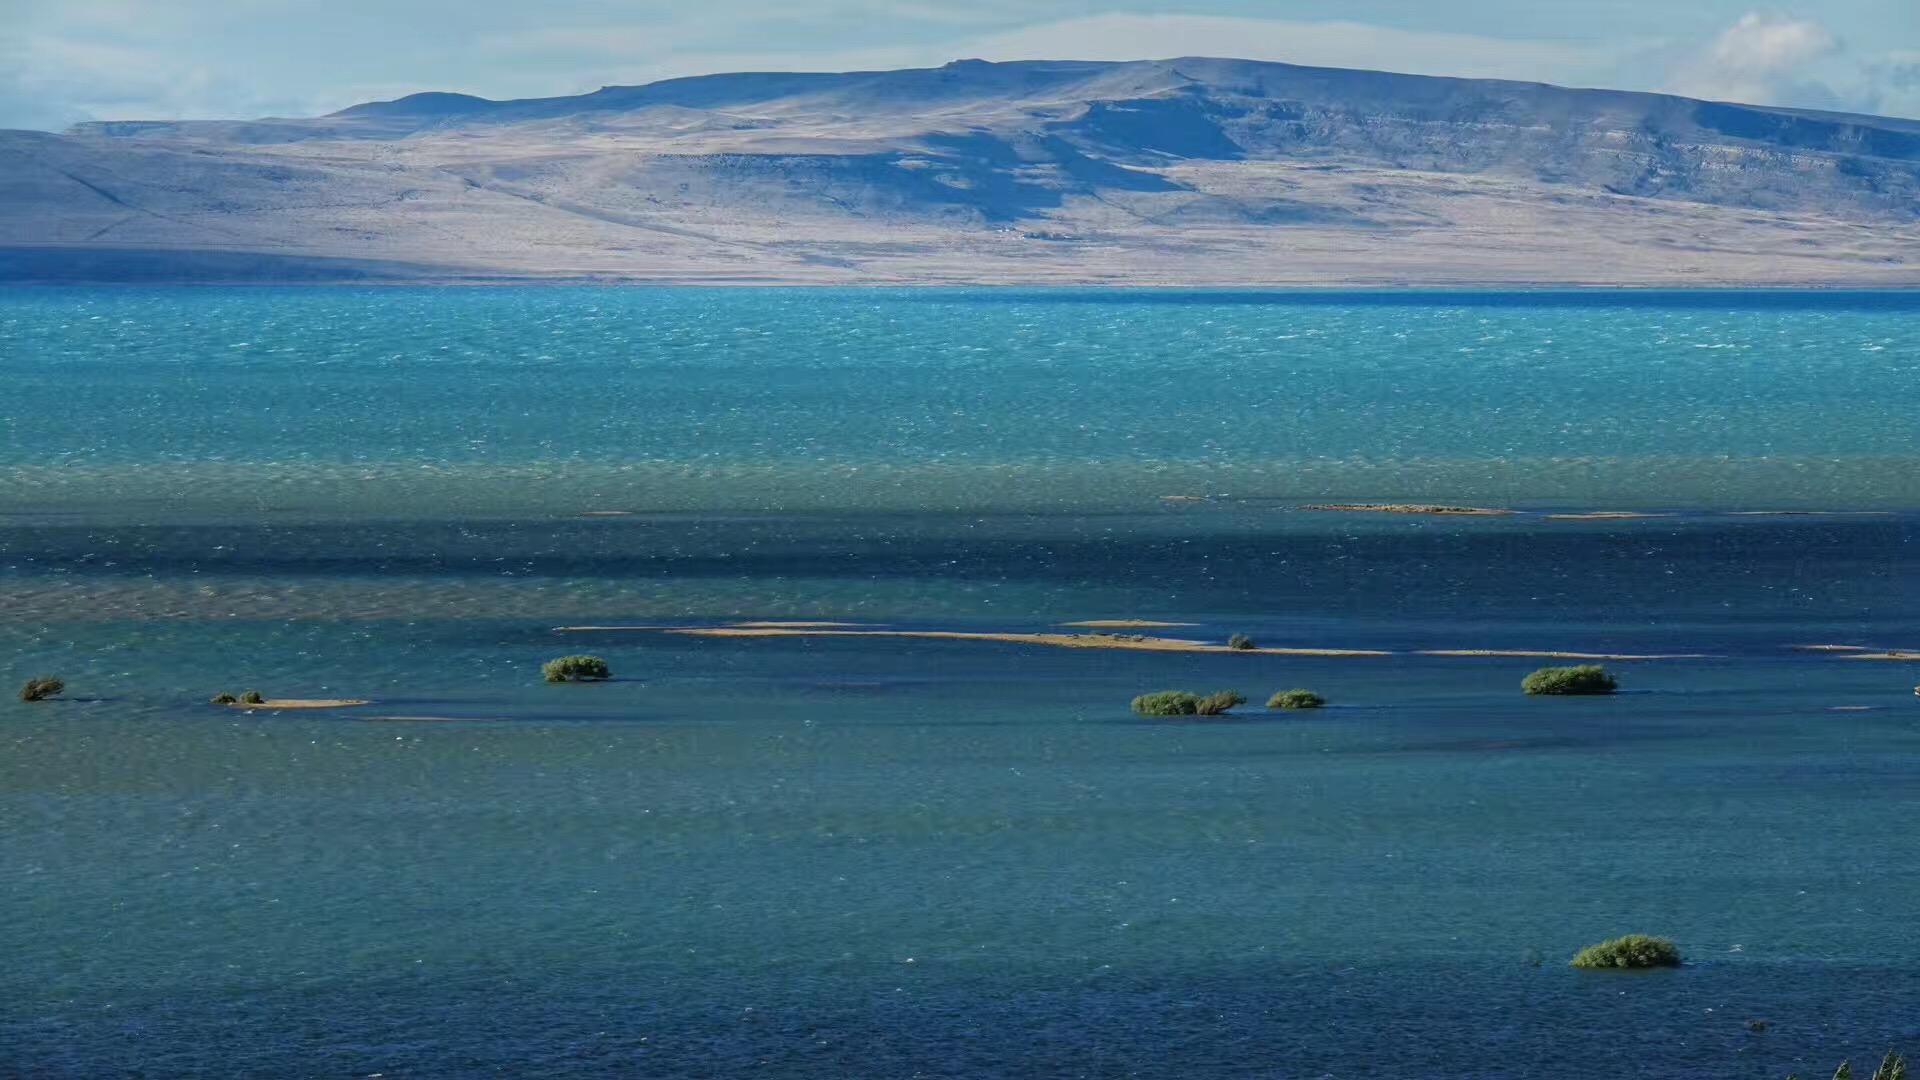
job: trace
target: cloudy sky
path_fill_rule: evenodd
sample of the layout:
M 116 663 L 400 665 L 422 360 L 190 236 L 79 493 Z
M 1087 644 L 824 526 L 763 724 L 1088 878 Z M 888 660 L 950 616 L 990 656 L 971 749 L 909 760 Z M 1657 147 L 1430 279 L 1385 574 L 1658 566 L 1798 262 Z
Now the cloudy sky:
M 565 94 L 680 75 L 739 70 L 843 70 L 935 65 L 963 57 L 1112 59 L 1203 55 L 1666 91 L 1707 98 L 1920 116 L 1920 0 L 1828 0 L 1764 9 L 1743 0 L 958 0 L 188 0 L 0 0 L 0 127 L 58 128 L 82 119 L 308 115 L 421 90 L 456 90 L 497 98 Z

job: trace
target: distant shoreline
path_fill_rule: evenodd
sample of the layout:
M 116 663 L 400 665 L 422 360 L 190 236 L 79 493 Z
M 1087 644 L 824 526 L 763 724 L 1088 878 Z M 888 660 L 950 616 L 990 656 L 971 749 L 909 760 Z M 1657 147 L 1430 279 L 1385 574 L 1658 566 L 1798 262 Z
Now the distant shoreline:
M 1920 295 L 1920 279 L 1897 283 L 1834 281 L 1596 282 L 1574 281 L 1308 281 L 1273 283 L 1228 280 L 1206 283 L 1043 278 L 1028 280 L 886 280 L 824 281 L 800 278 L 726 278 L 610 276 L 425 275 L 417 277 L 280 277 L 268 276 L 243 278 L 11 277 L 0 271 L 0 288 L 420 288 L 443 289 L 559 288 L 621 288 L 745 290 L 761 289 L 962 291 L 973 290 L 1159 292 L 1194 295 L 1219 292 L 1289 295 L 1495 293 L 1509 295 L 1682 294 L 1700 296 L 1747 293 L 1832 295 L 1837 294 Z

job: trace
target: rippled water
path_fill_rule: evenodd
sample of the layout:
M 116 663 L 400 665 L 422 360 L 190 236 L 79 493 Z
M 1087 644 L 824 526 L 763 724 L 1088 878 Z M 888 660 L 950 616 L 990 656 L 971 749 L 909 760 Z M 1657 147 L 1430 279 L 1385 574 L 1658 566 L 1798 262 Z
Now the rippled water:
M 1201 294 L 563 289 L 0 291 L 0 673 L 63 675 L 70 701 L 0 709 L 0 1076 L 1319 1076 L 1781 1078 L 1919 1043 L 1920 929 L 1911 918 L 1920 666 L 1793 646 L 1920 647 L 1917 298 L 1899 294 Z M 913 637 L 716 639 L 554 627 L 824 617 L 913 629 L 1020 631 L 1113 616 L 1195 623 L 1163 633 L 1391 651 L 1385 658 L 1131 653 Z M 1201 723 L 1143 722 L 1125 704 L 1145 689 L 1302 686 L 1334 701 L 1324 713 Z M 1425 648 L 1701 654 L 1614 665 L 1628 691 L 1611 700 L 1525 700 L 1516 684 L 1540 659 L 1414 656 Z M 1675 937 L 1689 966 L 1644 976 L 1577 973 L 1563 963 L 1580 944 L 1632 930 Z M 1309 501 L 1404 498 L 1511 505 L 1533 512 L 1498 518 L 1405 518 L 1299 510 Z M 214 691 L 259 688 L 273 695 L 375 698 L 359 712 L 228 713 L 202 703 Z M 604 654 L 620 678 L 601 686 L 542 686 L 539 661 L 579 649 Z M 1572 522 L 1538 511 L 1627 507 L 1667 516 Z
M 586 289 L 503 290 L 229 290 L 0 292 L 0 352 L 14 401 L 0 458 L 0 496 L 68 507 L 185 495 L 191 505 L 350 512 L 440 507 L 469 512 L 619 508 L 659 510 L 1129 508 L 1159 495 L 1613 501 L 1645 505 L 1920 505 L 1910 400 L 1920 349 L 1908 331 L 1920 299 L 1908 294 L 1730 294 L 1714 307 L 1686 294 L 1570 296 L 1517 306 L 1498 294 L 1441 295 L 1416 304 L 1235 294 Z

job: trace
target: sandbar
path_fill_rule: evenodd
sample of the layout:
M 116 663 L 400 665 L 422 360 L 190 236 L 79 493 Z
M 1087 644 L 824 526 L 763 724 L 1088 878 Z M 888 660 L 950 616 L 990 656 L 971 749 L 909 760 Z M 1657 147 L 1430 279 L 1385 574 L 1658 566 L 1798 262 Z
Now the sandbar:
M 1708 654 L 1645 654 L 1599 653 L 1545 650 L 1438 649 L 1414 650 L 1414 655 L 1456 657 L 1500 657 L 1630 661 L 1653 660 L 1697 659 L 1710 658 Z
M 1446 657 L 1488 657 L 1639 661 L 1711 658 L 1709 654 L 1638 654 L 1582 652 L 1555 650 L 1436 649 L 1396 652 L 1389 650 L 1321 647 L 1259 647 L 1237 650 L 1226 644 L 1181 638 L 1116 633 L 1002 632 L 868 629 L 839 629 L 840 624 L 783 624 L 741 623 L 711 626 L 566 626 L 553 628 L 558 632 L 601 631 L 648 631 L 687 636 L 725 638 L 822 636 L 831 637 L 885 637 L 1002 642 L 1060 647 L 1166 652 L 1328 657 L 1383 657 L 1399 655 Z M 1114 620 L 1067 624 L 1071 626 L 1123 625 L 1193 625 Z
M 1107 620 L 1087 620 L 1058 624 L 1065 627 L 1086 628 L 1166 628 L 1195 626 L 1200 624 L 1185 622 L 1172 622 L 1148 620 L 1122 619 L 1111 619 Z
M 819 621 L 748 621 L 728 624 L 737 628 L 760 629 L 778 629 L 782 628 L 813 629 L 855 628 L 870 624 L 847 622 Z
M 1429 504 L 1310 504 L 1301 506 L 1300 510 L 1317 511 L 1365 512 L 1424 515 L 1500 516 L 1516 514 L 1514 510 L 1502 508 L 1470 507 Z
M 819 630 L 785 627 L 720 626 L 669 628 L 664 632 L 687 636 L 718 637 L 826 636 L 857 637 L 896 637 L 929 639 L 990 641 L 1074 648 L 1097 648 L 1167 652 L 1205 652 L 1307 656 L 1388 656 L 1392 653 L 1378 650 L 1266 647 L 1236 650 L 1227 645 L 1182 639 L 1138 635 L 996 632 L 863 630 Z
M 1893 648 L 1879 649 L 1862 646 L 1835 644 L 1801 644 L 1788 647 L 1796 650 L 1838 653 L 1843 654 L 1842 658 L 1850 660 L 1920 660 L 1920 650 L 1914 650 Z
M 232 708 L 249 709 L 326 709 L 368 705 L 372 703 L 370 699 L 267 699 L 256 703 L 237 702 L 229 703 L 220 703 Z
M 1550 520 L 1617 520 L 1672 517 L 1672 514 L 1629 511 L 1591 511 L 1593 512 L 1555 513 L 1544 515 Z
M 497 718 L 458 717 L 416 715 L 375 715 L 356 717 L 362 721 L 375 722 L 495 722 Z

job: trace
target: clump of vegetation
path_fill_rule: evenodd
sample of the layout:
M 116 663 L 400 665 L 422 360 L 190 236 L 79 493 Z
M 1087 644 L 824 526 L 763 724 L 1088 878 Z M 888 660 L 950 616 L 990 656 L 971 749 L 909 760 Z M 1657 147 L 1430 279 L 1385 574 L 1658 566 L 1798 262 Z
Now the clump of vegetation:
M 1681 966 L 1681 955 L 1676 945 L 1668 939 L 1642 934 L 1631 934 L 1585 947 L 1575 954 L 1570 963 L 1574 967 L 1596 969 L 1640 969 Z
M 1229 648 L 1233 650 L 1254 650 L 1257 646 L 1253 640 L 1244 634 L 1234 633 L 1229 638 L 1227 643 Z
M 233 705 L 238 703 L 238 698 L 229 693 L 222 692 L 217 694 L 211 699 L 211 703 L 219 705 Z
M 25 702 L 38 702 L 59 694 L 66 688 L 64 682 L 58 678 L 42 676 L 28 679 L 19 690 L 19 699 Z
M 1233 691 L 1218 691 L 1201 698 L 1195 707 L 1196 714 L 1209 716 L 1223 714 L 1235 706 L 1243 704 L 1248 700 L 1245 696 Z
M 1599 665 L 1588 664 L 1568 667 L 1544 667 L 1528 675 L 1522 682 L 1523 691 L 1529 695 L 1600 695 L 1614 693 L 1618 682 Z
M 1201 695 L 1186 691 L 1162 691 L 1137 696 L 1132 700 L 1131 707 L 1134 712 L 1146 715 L 1162 716 L 1181 715 L 1195 715 Z
M 568 655 L 551 660 L 542 665 L 542 674 L 546 682 L 552 683 L 605 680 L 611 677 L 611 672 L 606 662 L 601 657 L 590 655 Z
M 239 702 L 243 704 L 256 705 L 264 704 L 265 700 L 263 696 L 256 690 L 248 690 L 239 695 Z
M 1267 708 L 1272 709 L 1316 709 L 1325 706 L 1325 698 L 1309 690 L 1296 688 L 1275 692 L 1267 702 Z
M 1199 715 L 1217 715 L 1246 701 L 1246 697 L 1230 691 L 1219 691 L 1205 696 L 1188 691 L 1162 691 L 1138 696 L 1131 703 L 1132 710 L 1145 715 L 1160 716 Z

